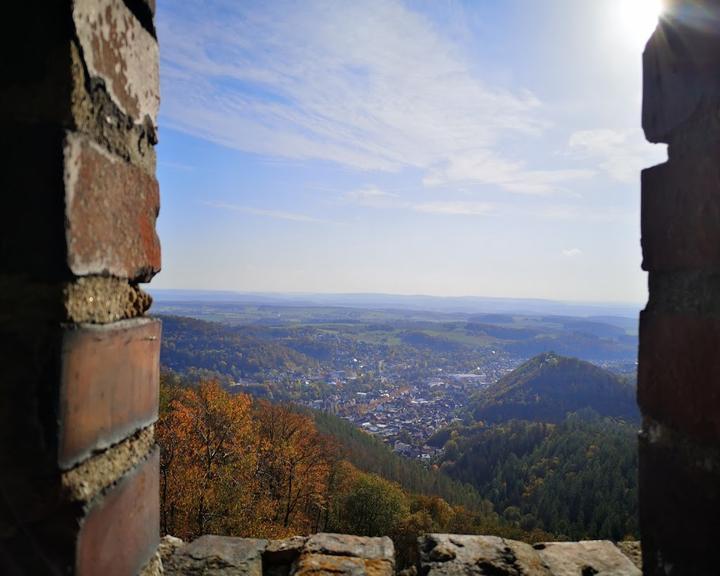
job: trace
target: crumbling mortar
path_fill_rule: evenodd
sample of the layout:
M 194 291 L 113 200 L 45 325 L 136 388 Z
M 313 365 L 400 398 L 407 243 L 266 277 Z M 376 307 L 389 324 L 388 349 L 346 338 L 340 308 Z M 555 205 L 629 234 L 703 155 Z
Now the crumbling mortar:
M 125 279 L 109 276 L 88 276 L 78 277 L 69 282 L 52 283 L 32 282 L 21 276 L 9 275 L 0 275 L 0 328 L 21 333 L 28 331 L 35 334 L 39 322 L 44 326 L 50 322 L 100 324 L 141 317 L 149 310 L 152 304 L 152 297 L 137 285 Z
M 143 316 L 152 305 L 152 296 L 140 289 L 137 284 L 130 283 L 126 280 L 110 276 L 88 276 L 78 278 L 73 282 L 66 284 L 63 293 L 67 320 L 72 322 L 83 323 L 103 324 Z
M 100 452 L 94 454 L 71 469 L 63 473 L 61 483 L 68 498 L 72 501 L 81 502 L 87 510 L 131 471 L 147 460 L 152 453 L 155 446 L 154 424 L 137 432 L 132 436 Z

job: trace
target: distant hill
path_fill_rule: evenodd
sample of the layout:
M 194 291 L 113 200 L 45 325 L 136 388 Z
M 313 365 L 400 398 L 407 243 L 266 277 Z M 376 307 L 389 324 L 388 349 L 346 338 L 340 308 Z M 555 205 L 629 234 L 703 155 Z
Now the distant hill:
M 161 365 L 179 372 L 186 372 L 192 369 L 209 370 L 229 376 L 237 380 L 255 375 L 264 370 L 290 370 L 317 367 L 317 362 L 308 356 L 279 343 L 249 334 L 247 329 L 240 329 L 214 322 L 174 316 L 162 316 L 163 330 L 161 357 Z
M 636 421 L 640 418 L 636 402 L 634 385 L 623 378 L 583 360 L 560 356 L 553 353 L 543 353 L 529 360 L 472 399 L 467 412 L 475 421 L 494 423 L 515 419 L 549 422 L 562 422 L 568 413 L 591 408 L 600 415 Z

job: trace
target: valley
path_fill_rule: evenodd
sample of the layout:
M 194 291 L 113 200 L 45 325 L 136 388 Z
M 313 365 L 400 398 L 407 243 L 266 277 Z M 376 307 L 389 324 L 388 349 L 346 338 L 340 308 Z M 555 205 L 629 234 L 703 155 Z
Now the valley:
M 634 321 L 621 317 L 580 318 L 568 316 L 430 311 L 399 309 L 368 309 L 333 306 L 292 306 L 220 302 L 160 302 L 154 306 L 164 321 L 162 366 L 183 373 L 220 379 L 227 388 L 278 402 L 290 402 L 343 417 L 363 430 L 377 436 L 402 455 L 430 462 L 438 456 L 438 450 L 426 443 L 435 432 L 459 420 L 468 399 L 479 394 L 533 356 L 551 351 L 588 360 L 620 376 L 634 373 L 635 365 L 636 327 Z

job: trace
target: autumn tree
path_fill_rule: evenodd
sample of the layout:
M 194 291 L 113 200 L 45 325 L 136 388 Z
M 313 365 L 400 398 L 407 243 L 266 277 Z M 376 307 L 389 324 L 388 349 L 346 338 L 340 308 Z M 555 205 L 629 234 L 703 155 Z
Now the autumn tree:
M 162 449 L 161 474 L 162 518 L 164 530 L 188 539 L 211 531 L 224 531 L 227 520 L 233 516 L 232 510 L 237 504 L 237 496 L 246 492 L 247 485 L 252 482 L 254 453 L 251 440 L 252 426 L 249 397 L 242 395 L 232 396 L 223 390 L 217 382 L 203 382 L 196 388 L 184 388 L 175 392 L 157 426 L 157 436 Z
M 318 433 L 313 421 L 309 416 L 297 412 L 284 405 L 275 405 L 259 400 L 254 414 L 258 424 L 259 443 L 258 447 L 259 479 L 274 503 L 273 523 L 281 525 L 286 530 L 293 529 L 302 533 L 317 530 L 323 518 L 327 504 L 329 478 L 337 460 L 335 445 L 330 439 Z

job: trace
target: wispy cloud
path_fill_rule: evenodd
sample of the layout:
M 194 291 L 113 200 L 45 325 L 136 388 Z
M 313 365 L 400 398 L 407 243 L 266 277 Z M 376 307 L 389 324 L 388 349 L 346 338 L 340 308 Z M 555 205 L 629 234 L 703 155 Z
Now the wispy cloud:
M 583 205 L 555 204 L 541 207 L 531 213 L 537 217 L 544 220 L 567 221 L 612 222 L 616 222 L 623 219 L 637 219 L 638 215 L 630 210 L 610 207 L 602 207 Z
M 569 249 L 564 249 L 562 250 L 562 254 L 567 257 L 573 258 L 582 255 L 582 251 L 578 248 L 571 248 Z
M 491 184 L 513 193 L 549 194 L 568 181 L 589 177 L 588 171 L 566 170 L 535 171 L 498 150 L 515 139 L 539 136 L 547 127 L 540 101 L 530 91 L 490 85 L 481 78 L 459 46 L 420 13 L 411 10 L 398 0 L 369 0 L 365 2 L 237 2 L 233 0 L 185 0 L 158 20 L 162 46 L 163 124 L 232 148 L 272 157 L 303 160 L 318 159 L 368 171 L 396 171 L 407 168 L 420 169 L 428 186 L 461 180 Z
M 374 186 L 369 186 L 349 192 L 344 195 L 345 199 L 357 205 L 374 208 L 379 208 L 398 207 L 404 205 L 399 199 L 397 194 L 390 193 L 382 190 Z
M 641 130 L 637 129 L 624 131 L 609 129 L 596 129 L 592 130 L 577 131 L 570 136 L 569 147 L 579 157 L 597 162 L 599 167 L 611 178 L 620 182 L 633 182 L 639 180 L 639 174 L 641 169 L 666 160 L 666 149 L 664 145 L 651 145 L 645 140 Z
M 537 195 L 547 195 L 564 190 L 563 183 L 591 178 L 596 173 L 591 170 L 570 169 L 560 170 L 528 170 L 523 163 L 518 161 L 512 162 L 502 158 L 489 151 L 480 151 L 473 154 L 461 154 L 449 159 L 446 166 L 432 169 L 423 180 L 424 185 L 430 186 L 446 184 L 450 182 L 476 182 L 496 185 L 510 192 Z
M 439 201 L 437 202 L 431 202 L 415 204 L 412 209 L 418 212 L 447 215 L 466 215 L 470 216 L 487 215 L 495 211 L 495 205 L 490 203 L 476 202 L 450 201 L 446 202 Z
M 496 207 L 493 203 L 470 201 L 439 201 L 417 202 L 404 200 L 398 195 L 384 191 L 374 186 L 370 186 L 349 192 L 343 196 L 346 200 L 360 206 L 378 209 L 402 209 L 421 213 L 443 215 L 486 215 L 495 211 Z
M 320 223 L 326 223 L 326 221 L 303 214 L 283 211 L 271 210 L 246 206 L 219 202 L 203 202 L 206 205 L 214 208 L 270 218 L 297 222 Z

